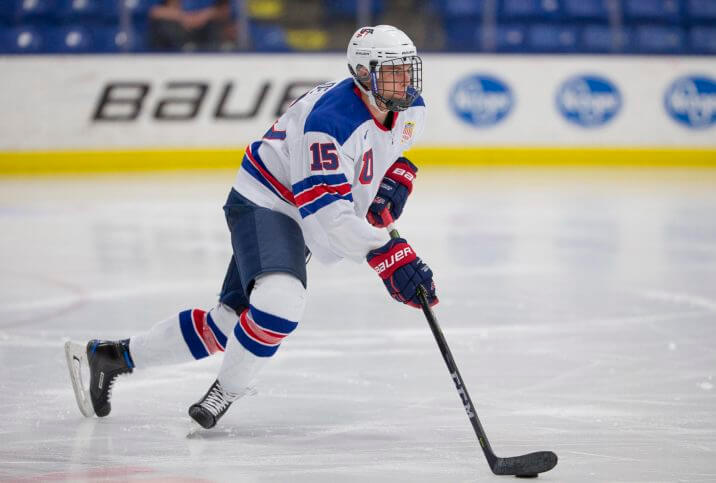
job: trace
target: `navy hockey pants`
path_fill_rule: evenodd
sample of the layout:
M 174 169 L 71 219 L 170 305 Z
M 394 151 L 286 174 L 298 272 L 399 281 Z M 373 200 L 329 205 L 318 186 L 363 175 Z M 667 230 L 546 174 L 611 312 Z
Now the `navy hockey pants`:
M 290 217 L 266 208 L 260 207 L 244 197 L 232 188 L 224 208 L 231 237 L 233 253 L 223 284 L 220 297 L 220 302 L 232 308 L 238 313 L 249 306 L 249 297 L 255 280 L 259 275 L 272 272 L 288 273 L 297 277 L 305 287 L 307 286 L 305 242 L 299 225 Z

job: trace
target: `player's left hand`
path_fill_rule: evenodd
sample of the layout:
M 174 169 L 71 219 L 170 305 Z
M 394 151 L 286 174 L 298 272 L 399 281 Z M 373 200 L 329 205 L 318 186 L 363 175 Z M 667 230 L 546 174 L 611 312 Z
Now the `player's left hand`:
M 418 293 L 419 287 L 423 287 L 429 305 L 433 306 L 439 302 L 431 269 L 417 256 L 412 248 L 404 238 L 393 238 L 386 245 L 370 251 L 366 257 L 369 264 L 381 278 L 391 297 L 400 302 L 417 308 L 421 307 L 420 297 Z
M 400 157 L 396 161 L 388 170 L 380 185 L 379 189 L 375 198 L 369 208 L 366 218 L 371 225 L 382 228 L 387 226 L 399 218 L 403 210 L 408 197 L 412 191 L 413 187 L 413 182 L 419 169 L 405 157 Z

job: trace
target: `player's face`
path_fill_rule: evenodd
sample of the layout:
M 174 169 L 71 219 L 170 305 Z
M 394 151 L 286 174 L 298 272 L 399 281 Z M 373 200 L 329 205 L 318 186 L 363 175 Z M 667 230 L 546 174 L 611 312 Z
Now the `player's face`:
M 381 95 L 387 99 L 405 99 L 407 87 L 411 84 L 412 74 L 412 64 L 403 64 L 401 65 L 388 65 L 380 67 L 380 74 L 378 82 L 378 88 Z

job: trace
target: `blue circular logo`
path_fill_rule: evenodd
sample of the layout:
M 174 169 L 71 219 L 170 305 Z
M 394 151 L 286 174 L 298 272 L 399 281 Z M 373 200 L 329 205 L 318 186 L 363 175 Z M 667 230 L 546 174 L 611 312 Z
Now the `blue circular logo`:
M 450 93 L 450 105 L 454 113 L 463 121 L 478 127 L 487 127 L 497 124 L 509 114 L 514 104 L 514 98 L 510 87 L 504 82 L 492 76 L 476 74 L 464 78 L 457 82 Z
M 617 87 L 610 81 L 603 77 L 592 75 L 574 76 L 564 82 L 557 92 L 556 101 L 560 113 L 570 122 L 587 128 L 603 126 L 615 117 L 621 109 L 622 103 L 622 97 Z
M 673 82 L 667 90 L 664 97 L 664 105 L 669 115 L 676 121 L 690 128 L 697 129 L 707 128 L 716 123 L 716 83 L 713 79 L 705 77 L 688 76 L 680 78 Z

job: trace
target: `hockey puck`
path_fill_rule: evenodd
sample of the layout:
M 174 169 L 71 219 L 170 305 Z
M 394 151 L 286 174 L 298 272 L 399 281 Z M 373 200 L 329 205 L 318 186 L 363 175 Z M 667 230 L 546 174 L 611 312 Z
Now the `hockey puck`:
M 534 478 L 538 477 L 538 473 L 533 473 L 535 474 L 524 474 L 514 475 L 518 478 Z

